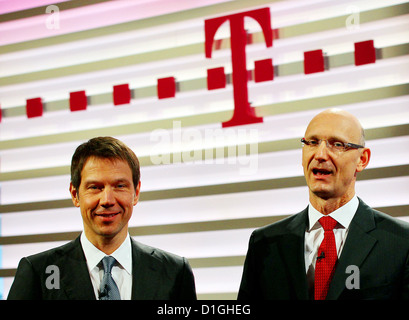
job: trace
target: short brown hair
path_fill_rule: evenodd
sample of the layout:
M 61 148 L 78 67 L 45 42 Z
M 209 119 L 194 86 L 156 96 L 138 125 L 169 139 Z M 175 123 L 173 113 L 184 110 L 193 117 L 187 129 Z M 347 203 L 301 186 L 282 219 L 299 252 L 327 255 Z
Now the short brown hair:
M 134 187 L 136 188 L 139 183 L 140 177 L 140 171 L 139 160 L 133 151 L 125 144 L 121 141 L 112 137 L 96 137 L 78 146 L 72 158 L 71 165 L 71 182 L 74 188 L 78 190 L 81 182 L 81 172 L 87 160 L 91 157 L 110 159 L 117 159 L 127 161 L 132 172 Z

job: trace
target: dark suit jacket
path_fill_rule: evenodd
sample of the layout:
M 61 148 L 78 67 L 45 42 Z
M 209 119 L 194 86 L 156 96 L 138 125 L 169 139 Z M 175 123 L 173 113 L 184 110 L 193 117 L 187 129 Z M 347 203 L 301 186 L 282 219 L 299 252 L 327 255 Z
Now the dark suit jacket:
M 329 288 L 327 299 L 409 299 L 409 224 L 372 209 L 359 199 L 360 204 L 354 217 L 351 222 L 350 227 L 345 244 L 338 262 L 334 276 Z M 305 300 L 309 298 L 304 256 L 304 239 L 308 221 L 308 208 L 301 212 L 273 224 L 255 230 L 251 236 L 239 292 L 238 299 L 275 299 L 288 300 L 292 299 Z M 349 277 L 358 276 L 350 271 L 346 273 L 348 265 L 356 265 L 359 269 L 359 289 L 347 289 L 346 282 Z
M 80 241 L 80 236 L 78 238 L 60 247 L 21 259 L 11 288 L 8 296 L 10 300 L 14 299 L 79 300 L 96 300 L 85 258 Z M 132 293 L 132 299 L 151 300 L 196 299 L 194 277 L 191 269 L 186 259 L 137 242 L 131 238 L 132 248 L 132 270 L 133 274 Z M 58 266 L 60 278 L 60 289 L 47 289 L 46 279 L 51 276 L 51 271 L 45 272 L 48 265 Z

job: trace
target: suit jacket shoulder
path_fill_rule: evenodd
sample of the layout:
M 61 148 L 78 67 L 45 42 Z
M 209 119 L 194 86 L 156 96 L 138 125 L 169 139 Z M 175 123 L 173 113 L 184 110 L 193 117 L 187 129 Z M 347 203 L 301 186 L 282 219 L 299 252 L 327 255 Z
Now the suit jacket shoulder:
M 253 241 L 258 241 L 264 239 L 270 239 L 269 241 L 274 238 L 283 236 L 293 232 L 297 234 L 304 232 L 308 222 L 308 208 L 307 208 L 296 214 L 291 215 L 283 219 L 270 224 L 259 228 L 253 231 L 252 236 L 254 238 Z
M 165 251 L 136 241 L 132 239 L 133 271 L 132 299 L 165 300 L 196 300 L 195 282 L 192 270 L 186 258 Z
M 60 300 L 73 299 L 95 299 L 93 292 L 92 286 L 81 245 L 78 238 L 63 245 L 40 253 L 25 257 L 20 260 L 14 280 L 7 299 L 26 300 L 45 299 L 49 300 L 56 299 Z
M 169 264 L 168 267 L 171 265 L 177 268 L 183 266 L 186 262 L 185 258 L 175 254 L 165 251 L 161 249 L 144 244 L 137 241 L 131 238 L 131 242 L 134 250 L 139 251 L 140 255 L 146 258 L 151 258 L 157 261 L 162 264 Z
M 409 223 L 405 221 L 395 218 L 389 215 L 379 211 L 372 209 L 374 216 L 375 222 L 377 227 L 383 230 L 391 232 L 395 237 L 402 238 L 402 240 L 409 240 Z
M 70 254 L 73 250 L 77 250 L 80 245 L 79 237 L 63 245 L 35 254 L 28 256 L 25 258 L 32 264 L 35 269 L 40 268 L 42 269 L 43 266 L 62 258 L 65 258 L 67 254 Z
M 271 299 L 308 299 L 308 290 L 304 262 L 304 235 L 307 223 L 307 208 L 297 214 L 290 216 L 272 224 L 256 229 L 251 236 L 244 266 L 242 278 L 238 296 L 238 299 L 262 300 Z

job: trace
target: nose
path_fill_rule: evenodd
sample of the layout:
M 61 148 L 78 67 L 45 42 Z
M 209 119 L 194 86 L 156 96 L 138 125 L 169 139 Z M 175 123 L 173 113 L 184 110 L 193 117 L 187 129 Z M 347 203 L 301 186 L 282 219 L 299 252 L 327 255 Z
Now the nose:
M 329 156 L 328 142 L 326 140 L 322 140 L 315 150 L 314 158 L 319 161 L 324 161 L 328 160 Z
M 100 201 L 100 205 L 106 208 L 111 207 L 115 205 L 115 199 L 113 190 L 109 187 L 105 187 L 101 195 Z

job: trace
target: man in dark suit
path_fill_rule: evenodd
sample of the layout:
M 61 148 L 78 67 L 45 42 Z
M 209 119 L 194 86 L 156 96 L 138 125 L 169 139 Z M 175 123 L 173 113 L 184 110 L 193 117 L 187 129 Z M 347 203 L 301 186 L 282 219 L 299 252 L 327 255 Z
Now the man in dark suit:
M 254 231 L 251 236 L 238 295 L 238 299 L 314 299 L 318 300 L 355 299 L 409 299 L 409 224 L 372 209 L 355 195 L 356 175 L 368 165 L 371 151 L 365 147 L 364 132 L 358 120 L 350 113 L 337 109 L 329 109 L 314 117 L 307 128 L 303 142 L 302 163 L 309 192 L 309 206 L 300 213 Z
M 181 299 L 196 299 L 194 277 L 190 266 L 185 258 L 139 243 L 130 237 L 128 231 L 128 222 L 132 215 L 133 208 L 138 202 L 140 190 L 140 175 L 139 162 L 132 150 L 119 140 L 109 137 L 98 137 L 90 140 L 77 148 L 72 158 L 70 191 L 74 205 L 80 208 L 85 231 L 76 239 L 60 247 L 21 259 L 7 299 L 78 299 L 103 300 L 156 299 L 160 300 Z

